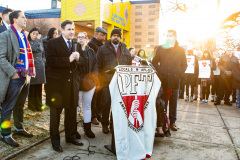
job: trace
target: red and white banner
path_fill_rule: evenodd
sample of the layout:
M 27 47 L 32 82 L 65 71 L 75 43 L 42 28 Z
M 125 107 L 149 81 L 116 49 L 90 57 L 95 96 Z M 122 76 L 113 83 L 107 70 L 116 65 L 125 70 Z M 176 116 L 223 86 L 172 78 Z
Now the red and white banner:
M 210 64 L 210 60 L 199 60 L 199 74 L 198 78 L 210 78 L 211 70 Z
M 111 95 L 111 106 L 113 118 L 114 129 L 115 139 L 116 155 L 118 160 L 137 160 L 144 159 L 147 157 L 151 157 L 152 153 L 155 134 L 156 124 L 156 106 L 155 108 L 156 98 L 158 93 L 161 85 L 161 83 L 154 70 L 149 66 L 118 66 L 115 73 L 109 86 Z
M 186 56 L 187 60 L 187 65 L 188 65 L 186 70 L 185 73 L 188 74 L 194 74 L 194 70 L 195 58 L 194 56 Z

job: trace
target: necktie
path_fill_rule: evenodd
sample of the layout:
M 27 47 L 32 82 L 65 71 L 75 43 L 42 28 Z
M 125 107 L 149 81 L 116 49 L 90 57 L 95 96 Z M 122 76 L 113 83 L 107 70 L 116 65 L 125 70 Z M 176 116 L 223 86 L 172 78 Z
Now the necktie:
M 68 43 L 69 52 L 71 53 L 72 47 L 70 40 L 67 41 Z

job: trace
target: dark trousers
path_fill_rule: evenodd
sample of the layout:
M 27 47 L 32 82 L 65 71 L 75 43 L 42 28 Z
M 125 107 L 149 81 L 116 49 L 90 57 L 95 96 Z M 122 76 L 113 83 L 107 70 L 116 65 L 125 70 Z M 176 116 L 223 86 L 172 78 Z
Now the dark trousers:
M 214 81 L 212 85 L 211 92 L 212 95 L 217 95 L 219 84 L 219 76 L 218 75 L 214 75 Z
M 232 100 L 235 101 L 236 101 L 236 89 L 233 88 L 232 93 Z
M 224 96 L 224 101 L 227 102 L 231 101 L 229 99 L 229 98 L 232 92 L 232 78 L 227 78 L 224 76 L 220 76 L 219 81 L 219 88 L 218 86 L 219 91 L 218 89 L 217 101 L 221 101 L 223 98 Z
M 71 108 L 66 108 L 64 109 L 65 113 L 64 118 L 65 136 L 66 140 L 72 141 L 72 140 L 76 139 L 76 132 L 77 128 L 76 119 L 76 108 L 70 107 Z M 60 124 L 60 116 L 62 112 L 63 108 L 58 108 L 50 107 L 50 136 L 52 144 L 52 146 L 60 145 L 59 124 Z
M 183 78 L 185 77 L 181 78 L 180 82 L 180 86 L 179 95 L 183 97 L 184 96 L 185 86 L 185 78 Z
M 101 90 L 98 90 L 100 91 L 94 93 L 92 101 L 91 106 L 92 119 L 96 118 L 100 118 L 101 116 L 101 105 L 100 101 L 101 103 L 101 97 L 102 99 L 101 94 Z
M 157 127 L 161 127 L 163 125 L 164 119 L 164 108 L 166 113 L 167 113 L 167 109 L 168 103 L 169 102 L 169 119 L 171 124 L 175 123 L 177 119 L 177 103 L 179 91 L 179 89 L 172 89 L 172 97 L 171 95 L 170 100 L 167 99 L 167 88 L 163 87 L 163 95 L 161 96 L 165 102 L 165 106 L 164 107 L 160 106 L 157 106 Z
M 102 118 L 101 122 L 103 126 L 108 126 L 109 124 L 109 118 L 111 103 L 111 99 L 110 92 L 108 87 L 106 87 L 102 89 L 102 101 L 101 99 L 102 105 L 101 104 L 102 109 L 101 107 L 102 111 Z
M 189 96 L 189 92 L 189 87 L 191 87 L 191 95 L 190 96 L 192 96 L 193 98 L 194 92 L 194 88 L 195 86 L 188 83 L 187 85 L 186 83 L 186 96 Z
M 208 100 L 210 92 L 210 84 L 207 82 L 206 86 L 202 86 L 202 98 Z
M 41 111 L 42 103 L 42 84 L 38 84 L 34 85 L 30 85 L 28 99 L 28 109 L 35 111 L 35 110 L 37 111 Z
M 6 125 L 6 123 L 11 121 L 11 115 L 13 111 L 14 124 L 17 129 L 23 129 L 23 110 L 27 95 L 28 95 L 29 87 L 29 83 L 27 83 L 26 78 L 21 76 L 20 77 L 20 78 L 15 79 L 11 79 L 10 82 L 6 96 L 4 102 L 2 103 L 1 120 L 1 135 L 3 136 L 7 136 L 11 134 L 11 125 Z

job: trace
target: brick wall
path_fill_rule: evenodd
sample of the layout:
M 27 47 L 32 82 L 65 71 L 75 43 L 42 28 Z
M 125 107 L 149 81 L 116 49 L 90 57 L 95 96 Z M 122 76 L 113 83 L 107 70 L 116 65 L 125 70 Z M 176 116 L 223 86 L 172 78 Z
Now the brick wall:
M 146 52 L 148 54 L 153 51 L 154 46 L 159 44 L 159 29 L 158 25 L 159 19 L 159 3 L 152 3 L 146 4 L 132 4 L 131 7 L 131 19 L 130 46 L 136 48 L 136 53 L 141 48 L 143 48 Z M 147 43 L 151 47 L 146 47 Z

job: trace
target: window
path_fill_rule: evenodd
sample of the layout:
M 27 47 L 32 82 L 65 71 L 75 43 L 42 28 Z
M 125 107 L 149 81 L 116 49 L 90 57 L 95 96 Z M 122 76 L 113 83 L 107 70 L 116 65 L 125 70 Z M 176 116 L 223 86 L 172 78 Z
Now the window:
M 136 16 L 141 15 L 142 15 L 142 12 L 136 12 L 135 14 Z
M 142 19 L 135 19 L 135 22 L 142 22 Z
M 154 32 L 148 32 L 148 35 L 154 35 L 156 33 Z
M 135 35 L 142 35 L 142 32 L 135 32 Z
M 149 5 L 149 8 L 156 8 L 156 5 Z
M 155 25 L 149 25 L 148 28 L 153 29 L 155 28 Z
M 154 38 L 148 38 L 148 42 L 154 42 Z
M 136 42 L 141 42 L 141 39 L 140 38 L 136 38 L 135 41 Z
M 152 18 L 149 18 L 148 21 L 154 21 L 156 19 Z
M 141 45 L 135 45 L 135 49 L 136 48 L 140 49 L 141 47 Z
M 151 11 L 150 10 L 149 15 L 155 15 L 155 11 Z
M 136 7 L 134 8 L 138 9 L 142 9 L 142 5 L 136 5 Z
M 135 29 L 141 29 L 143 27 L 141 25 L 137 25 L 136 24 Z

